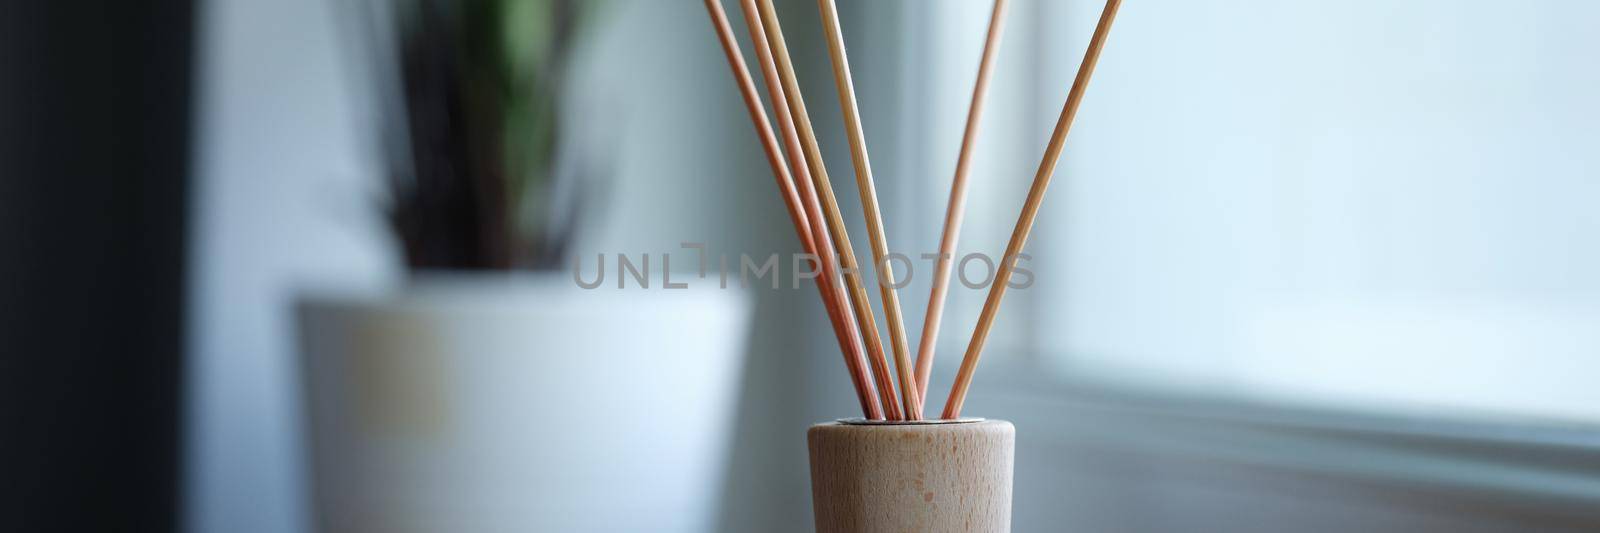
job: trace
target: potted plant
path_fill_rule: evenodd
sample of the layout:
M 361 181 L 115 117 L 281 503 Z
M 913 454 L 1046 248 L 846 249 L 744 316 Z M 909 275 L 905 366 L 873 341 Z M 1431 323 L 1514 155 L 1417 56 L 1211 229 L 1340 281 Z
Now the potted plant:
M 747 318 L 745 301 L 725 291 L 586 290 L 573 282 L 569 250 L 597 197 L 593 180 L 603 176 L 607 161 L 589 156 L 565 113 L 569 62 L 606 7 L 586 0 L 410 0 L 366 3 L 354 16 L 369 37 L 363 60 L 372 80 L 389 194 L 385 211 L 409 275 L 400 286 L 377 293 L 313 293 L 298 301 L 314 522 L 327 531 L 702 530 L 712 527 Z

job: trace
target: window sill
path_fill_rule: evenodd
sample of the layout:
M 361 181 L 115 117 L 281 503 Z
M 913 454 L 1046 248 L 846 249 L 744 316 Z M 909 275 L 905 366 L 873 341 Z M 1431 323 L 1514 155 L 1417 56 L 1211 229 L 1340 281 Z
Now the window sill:
M 1085 454 L 1112 453 L 1130 463 L 1189 464 L 1231 472 L 1244 470 L 1297 477 L 1332 487 L 1366 487 L 1424 497 L 1427 501 L 1512 516 L 1558 517 L 1562 523 L 1600 526 L 1600 433 L 1592 428 L 1400 415 L 1373 414 L 1273 404 L 1214 395 L 1162 393 L 1098 381 L 1066 380 L 1032 371 L 1024 364 L 1000 364 L 979 376 L 967 413 L 975 417 L 1002 412 L 1019 427 L 1019 442 L 1043 453 Z M 1019 459 L 1019 484 L 1025 475 L 1026 459 Z

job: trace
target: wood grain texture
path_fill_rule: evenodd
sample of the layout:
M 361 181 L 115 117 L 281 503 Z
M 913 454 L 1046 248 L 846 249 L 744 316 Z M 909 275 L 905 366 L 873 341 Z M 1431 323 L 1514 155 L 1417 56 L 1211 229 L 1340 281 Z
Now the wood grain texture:
M 811 172 L 811 177 L 836 250 L 839 255 L 839 263 L 871 366 L 876 387 L 887 419 L 898 420 L 903 418 L 903 412 L 895 391 L 893 378 L 888 373 L 886 359 L 869 298 L 861 278 L 861 267 L 856 258 L 820 149 L 813 126 L 800 89 L 781 25 L 771 0 L 759 0 L 757 6 L 766 30 L 771 54 L 775 61 L 793 119 L 801 139 L 803 152 Z
M 818 0 L 824 33 L 832 64 L 854 168 L 875 269 L 878 273 L 877 283 L 888 329 L 895 366 L 900 385 L 901 401 L 907 420 L 920 420 L 922 403 L 912 368 L 899 298 L 896 289 L 897 282 L 892 262 L 887 259 L 889 251 L 862 126 L 860 121 L 858 105 L 845 46 L 834 0 Z
M 1066 140 L 1122 0 L 1107 0 L 1070 90 L 1068 97 L 1046 149 L 994 279 L 946 403 L 942 418 L 949 419 L 958 418 L 988 335 L 991 330 L 1017 261 L 1028 238 L 1065 145 Z
M 815 256 L 822 275 L 815 280 L 823 292 L 824 302 L 836 333 L 849 337 L 840 339 L 841 346 L 849 345 L 844 352 L 846 366 L 866 418 L 877 420 L 885 419 L 883 408 L 868 371 L 869 366 L 862 343 L 860 331 L 856 328 L 854 311 L 850 308 L 836 264 L 837 256 L 827 229 L 801 143 L 772 53 L 764 23 L 755 0 L 741 0 L 741 5 L 779 130 L 786 146 L 795 186 L 810 229 L 814 249 L 806 251 Z
M 783 164 L 782 155 L 765 112 L 761 105 L 754 82 L 738 46 L 725 12 L 718 0 L 705 0 L 704 4 L 741 94 L 793 225 L 804 252 L 812 256 L 832 253 L 825 236 L 813 233 L 814 224 L 810 224 L 793 177 Z M 833 277 L 829 275 L 815 278 L 821 297 L 838 341 L 865 417 L 874 419 L 883 418 L 878 399 L 864 368 L 858 361 L 865 359 L 856 331 L 845 314 L 850 312 L 836 299 Z M 817 246 L 816 237 L 823 237 L 822 249 Z M 810 184 L 801 184 L 802 190 L 809 192 Z M 756 48 L 759 52 L 766 49 L 758 42 Z
M 810 458 L 815 525 L 818 532 L 1002 532 L 1010 530 L 1015 431 L 1010 422 L 991 420 L 960 423 L 889 424 L 859 425 L 833 423 L 814 425 L 807 433 Z
M 960 147 L 945 216 L 938 254 L 915 365 L 915 377 L 920 401 L 926 403 L 926 392 L 931 375 L 932 365 L 958 239 L 964 216 L 968 178 L 974 149 L 984 108 L 985 97 L 1003 32 L 1007 0 L 995 0 L 992 11 L 979 68 L 969 106 L 967 120 Z M 916 407 L 920 414 L 926 407 L 920 404 Z

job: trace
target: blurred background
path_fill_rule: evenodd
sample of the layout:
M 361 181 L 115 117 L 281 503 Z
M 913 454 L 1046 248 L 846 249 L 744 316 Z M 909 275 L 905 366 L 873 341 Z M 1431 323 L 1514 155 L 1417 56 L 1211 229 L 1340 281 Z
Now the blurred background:
M 261 532 L 440 530 L 806 531 L 812 527 L 804 428 L 858 412 L 822 309 L 809 287 L 716 287 L 682 243 L 703 243 L 709 257 L 790 253 L 798 248 L 701 2 L 687 1 L 157 0 L 148 2 L 17 3 L 0 14 L 0 243 L 0 455 L 6 463 L 0 529 Z M 1020 531 L 1594 531 L 1600 523 L 1600 214 L 1598 4 L 1574 1 L 1139 1 L 1123 5 L 1029 245 L 1036 285 L 1009 293 L 964 413 L 1014 421 L 1018 435 L 1013 524 Z M 934 252 L 991 3 L 978 0 L 839 1 L 890 246 L 911 256 Z M 1080 0 L 1013 0 L 976 156 L 961 253 L 1001 251 L 1102 5 Z M 777 6 L 852 234 L 865 232 L 815 5 L 782 0 Z M 940 406 L 985 294 L 952 283 L 928 409 Z M 653 256 L 651 282 L 689 280 L 687 291 L 616 287 L 616 255 Z M 919 332 L 932 271 L 923 260 L 902 295 L 910 332 Z M 573 268 L 590 277 L 598 255 L 612 278 L 595 291 L 576 288 Z M 752 62 L 738 2 L 724 2 Z

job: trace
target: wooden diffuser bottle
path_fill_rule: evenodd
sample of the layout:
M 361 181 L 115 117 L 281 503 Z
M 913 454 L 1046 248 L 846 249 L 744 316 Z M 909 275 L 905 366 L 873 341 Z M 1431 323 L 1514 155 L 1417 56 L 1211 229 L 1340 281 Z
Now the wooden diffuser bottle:
M 1015 432 L 1009 421 L 962 419 L 891 423 L 887 422 L 848 421 L 814 425 L 807 432 L 815 523 L 817 532 L 897 531 L 1005 532 L 1010 530 Z

